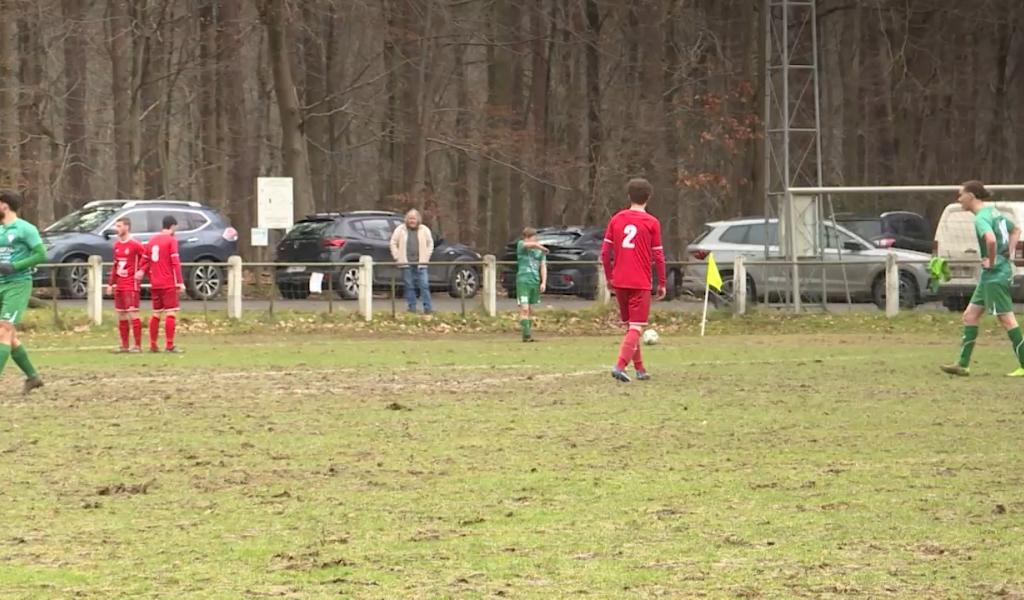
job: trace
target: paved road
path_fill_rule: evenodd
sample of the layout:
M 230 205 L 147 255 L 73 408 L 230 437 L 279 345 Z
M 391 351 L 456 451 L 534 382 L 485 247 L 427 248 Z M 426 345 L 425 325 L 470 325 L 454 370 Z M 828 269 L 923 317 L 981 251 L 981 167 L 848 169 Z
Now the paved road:
M 335 300 L 333 304 L 324 299 L 312 298 L 304 300 L 274 300 L 274 310 L 320 312 L 337 311 L 357 311 L 357 303 L 353 301 Z M 574 297 L 549 295 L 543 297 L 539 310 L 580 310 L 594 307 L 594 302 Z M 676 310 L 686 312 L 699 312 L 702 307 L 701 300 L 693 297 L 685 297 L 673 301 L 656 303 L 655 310 Z M 444 293 L 433 295 L 434 310 L 441 312 L 461 312 L 461 302 Z M 867 303 L 848 306 L 842 303 L 830 303 L 827 308 L 833 313 L 860 312 L 879 312 L 875 305 Z M 391 299 L 385 296 L 375 296 L 373 309 L 380 314 L 390 314 L 392 305 Z M 244 310 L 263 312 L 269 310 L 269 300 L 254 300 L 244 301 Z M 512 311 L 516 309 L 515 301 L 502 295 L 498 299 L 498 311 Z M 226 302 L 221 300 L 207 302 L 206 309 L 212 312 L 227 312 Z M 202 312 L 205 304 L 194 301 L 183 301 L 182 309 L 189 312 Z M 918 306 L 917 311 L 947 311 L 938 302 Z M 84 301 L 61 300 L 60 307 L 85 309 Z M 481 300 L 477 298 L 465 300 L 466 311 L 479 309 Z M 406 310 L 402 298 L 396 298 L 395 309 L 400 312 Z M 820 304 L 805 304 L 809 311 L 820 311 Z M 104 307 L 113 311 L 113 301 L 107 300 Z M 148 301 L 143 300 L 143 310 L 148 308 Z

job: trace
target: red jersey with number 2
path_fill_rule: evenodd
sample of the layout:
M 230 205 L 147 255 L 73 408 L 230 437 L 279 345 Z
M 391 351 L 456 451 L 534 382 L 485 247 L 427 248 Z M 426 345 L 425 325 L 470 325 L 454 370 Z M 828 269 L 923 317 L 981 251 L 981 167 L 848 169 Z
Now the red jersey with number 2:
M 152 289 L 169 289 L 174 288 L 183 283 L 177 239 L 173 235 L 159 234 L 149 240 L 145 247 L 145 252 L 142 259 L 141 269 L 148 274 Z
M 118 292 L 133 291 L 139 291 L 139 283 L 134 276 L 140 267 L 142 258 L 145 252 L 144 246 L 137 240 L 133 238 L 123 241 L 118 239 L 114 245 L 113 257 L 114 263 L 110 276 L 109 282 Z
M 666 271 L 665 260 L 661 236 L 660 221 L 645 211 L 626 209 L 615 214 L 609 222 L 601 250 L 601 259 L 609 285 L 618 289 L 651 289 L 651 265 L 655 263 L 659 287 L 665 285 Z

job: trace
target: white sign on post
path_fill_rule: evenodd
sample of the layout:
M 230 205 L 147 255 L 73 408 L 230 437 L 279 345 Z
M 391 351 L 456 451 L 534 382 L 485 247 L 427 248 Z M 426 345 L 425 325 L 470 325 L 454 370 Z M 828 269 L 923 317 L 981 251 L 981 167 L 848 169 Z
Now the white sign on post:
M 293 208 L 294 204 L 293 189 L 293 180 L 289 177 L 258 177 L 257 182 L 257 226 L 262 229 L 290 229 L 293 225 Z
M 251 245 L 254 247 L 265 247 L 269 245 L 269 230 L 266 228 L 251 228 Z

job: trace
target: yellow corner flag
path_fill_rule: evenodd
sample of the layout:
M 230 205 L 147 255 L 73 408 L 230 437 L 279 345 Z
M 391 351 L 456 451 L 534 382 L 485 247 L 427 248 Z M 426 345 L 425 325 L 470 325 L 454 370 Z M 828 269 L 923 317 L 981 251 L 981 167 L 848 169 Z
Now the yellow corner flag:
M 723 283 L 721 276 L 714 259 L 713 254 L 709 254 L 707 260 L 707 273 L 706 282 L 707 286 L 715 289 L 720 292 Z

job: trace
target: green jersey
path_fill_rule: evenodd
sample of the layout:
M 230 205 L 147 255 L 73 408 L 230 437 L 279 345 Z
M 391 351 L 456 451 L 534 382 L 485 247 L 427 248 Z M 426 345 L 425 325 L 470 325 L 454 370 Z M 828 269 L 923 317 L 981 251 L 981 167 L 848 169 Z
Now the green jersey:
M 14 264 L 16 268 L 19 262 L 31 259 L 35 254 L 35 249 L 44 244 L 36 227 L 24 220 L 19 218 L 7 225 L 0 224 L 0 262 Z M 7 275 L 0 275 L 0 284 L 18 281 L 32 280 L 32 267 L 28 266 Z
M 985 206 L 975 216 L 975 228 L 980 248 L 980 253 L 983 258 L 992 258 L 992 267 L 982 271 L 981 282 L 1008 281 L 1013 278 L 1013 268 L 1010 258 L 1010 233 L 1014 228 L 1014 223 L 1010 220 L 994 206 Z M 996 257 L 987 257 L 988 245 L 985 240 L 985 235 L 991 233 L 995 236 L 996 244 Z
M 541 265 L 546 259 L 542 250 L 535 248 L 527 248 L 524 241 L 520 240 L 517 244 L 517 283 L 539 286 L 541 282 Z

